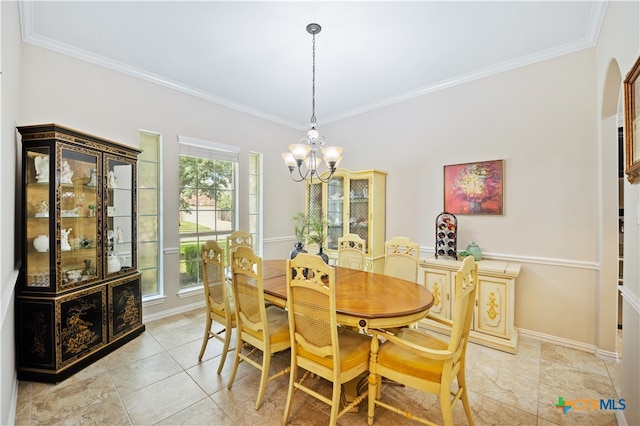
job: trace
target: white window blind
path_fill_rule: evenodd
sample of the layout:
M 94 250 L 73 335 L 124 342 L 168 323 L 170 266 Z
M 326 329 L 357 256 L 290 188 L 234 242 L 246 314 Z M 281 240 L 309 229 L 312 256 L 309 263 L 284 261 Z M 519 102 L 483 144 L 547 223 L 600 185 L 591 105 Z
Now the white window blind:
M 194 138 L 182 135 L 178 135 L 179 149 L 179 153 L 183 155 L 227 161 L 238 163 L 239 159 L 240 148 L 235 146 Z

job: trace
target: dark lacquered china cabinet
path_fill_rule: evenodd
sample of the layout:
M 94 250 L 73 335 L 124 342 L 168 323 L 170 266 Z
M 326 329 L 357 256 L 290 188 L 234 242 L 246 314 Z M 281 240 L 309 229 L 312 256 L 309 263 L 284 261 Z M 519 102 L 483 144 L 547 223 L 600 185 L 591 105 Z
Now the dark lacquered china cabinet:
M 22 261 L 16 293 L 16 333 L 17 371 L 18 379 L 52 382 L 61 381 L 142 333 L 141 276 L 137 269 L 136 220 L 137 202 L 136 179 L 138 149 L 54 124 L 17 127 L 22 139 Z

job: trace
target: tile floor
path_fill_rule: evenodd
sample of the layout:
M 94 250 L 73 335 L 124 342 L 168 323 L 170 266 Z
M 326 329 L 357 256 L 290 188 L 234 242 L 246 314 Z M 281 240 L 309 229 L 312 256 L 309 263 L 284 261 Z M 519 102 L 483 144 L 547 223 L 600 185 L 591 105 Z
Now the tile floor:
M 233 352 L 228 358 L 221 376 L 216 374 L 222 345 L 214 339 L 210 341 L 202 363 L 197 360 L 203 334 L 204 310 L 199 310 L 147 323 L 147 330 L 134 340 L 66 380 L 55 385 L 20 381 L 19 385 L 16 425 L 281 425 L 288 381 L 288 374 L 268 383 L 263 406 L 257 412 L 254 407 L 259 379 L 258 370 L 241 363 L 232 391 L 225 388 L 232 366 Z M 473 413 L 477 425 L 616 425 L 616 418 L 612 411 L 570 411 L 566 414 L 554 407 L 560 395 L 567 400 L 579 398 L 620 398 L 620 364 L 602 360 L 591 354 L 527 338 L 521 338 L 517 354 L 513 355 L 470 343 L 467 354 L 467 376 Z M 396 400 L 439 423 L 441 419 L 437 398 L 406 388 L 386 385 L 382 390 L 388 401 Z M 298 391 L 295 397 L 289 421 L 291 425 L 323 425 L 328 423 L 328 407 Z M 376 411 L 375 425 L 413 425 L 418 424 L 379 407 Z M 366 405 L 361 404 L 359 411 L 347 414 L 337 421 L 341 425 L 367 425 Z M 289 353 L 285 352 L 274 356 L 272 372 L 287 365 Z M 454 411 L 454 421 L 458 424 L 467 424 L 462 405 L 457 404 Z M 329 385 L 316 378 L 318 388 L 329 391 Z

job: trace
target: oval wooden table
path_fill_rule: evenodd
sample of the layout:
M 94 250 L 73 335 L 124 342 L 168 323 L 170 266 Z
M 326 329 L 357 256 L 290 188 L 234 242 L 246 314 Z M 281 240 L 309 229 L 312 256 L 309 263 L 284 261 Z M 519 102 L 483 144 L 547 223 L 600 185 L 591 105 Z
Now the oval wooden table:
M 433 296 L 425 287 L 412 282 L 381 274 L 336 267 L 336 313 L 338 322 L 344 325 L 358 327 L 365 330 L 369 328 L 391 328 L 405 326 L 418 321 L 425 317 L 433 303 Z M 265 300 L 276 305 L 284 307 L 286 303 L 286 279 L 285 260 L 268 260 L 263 262 L 263 280 Z

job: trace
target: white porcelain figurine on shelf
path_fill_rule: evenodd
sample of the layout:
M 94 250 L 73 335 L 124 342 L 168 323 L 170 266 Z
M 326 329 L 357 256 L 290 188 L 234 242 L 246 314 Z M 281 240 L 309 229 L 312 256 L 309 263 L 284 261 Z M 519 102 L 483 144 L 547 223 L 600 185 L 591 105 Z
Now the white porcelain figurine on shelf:
M 108 255 L 107 268 L 108 273 L 113 273 L 121 270 L 122 266 L 122 265 L 126 263 L 126 259 L 123 257 L 114 252 L 112 252 Z
M 38 217 L 48 217 L 49 215 L 49 209 L 46 200 L 42 200 L 38 207 L 39 212 L 34 216 Z
M 124 242 L 123 231 L 120 227 L 116 227 L 115 234 L 115 239 L 114 237 L 115 243 L 122 243 Z
M 68 240 L 69 235 L 72 229 L 72 228 L 67 229 L 62 229 L 61 232 L 61 250 L 64 251 L 70 251 L 71 249 Z
M 34 162 L 36 174 L 36 179 L 38 183 L 49 183 L 49 155 L 43 155 L 41 156 L 37 156 L 34 158 Z
M 62 163 L 60 177 L 61 175 L 61 183 L 64 184 L 72 184 L 72 177 L 74 172 L 72 171 L 70 165 L 65 159 Z
M 117 188 L 117 178 L 114 171 L 109 171 L 107 176 L 107 180 L 108 188 Z
M 48 252 L 49 250 L 49 239 L 48 235 L 39 235 L 34 239 L 33 244 L 35 248 L 38 252 Z
M 80 210 L 83 208 L 80 206 L 78 206 L 73 209 L 67 210 L 61 210 L 61 217 L 79 217 Z
M 90 169 L 89 180 L 86 184 L 88 186 L 93 187 L 97 186 L 97 180 L 96 182 L 97 173 L 95 168 L 91 168 L 93 169 Z

